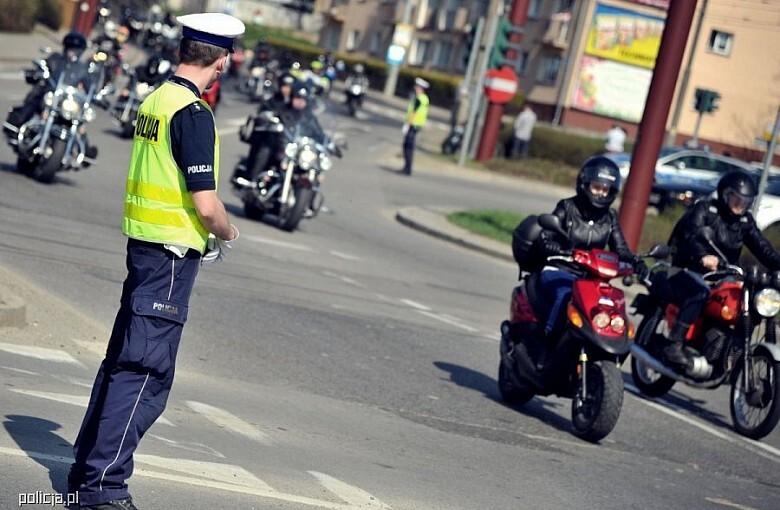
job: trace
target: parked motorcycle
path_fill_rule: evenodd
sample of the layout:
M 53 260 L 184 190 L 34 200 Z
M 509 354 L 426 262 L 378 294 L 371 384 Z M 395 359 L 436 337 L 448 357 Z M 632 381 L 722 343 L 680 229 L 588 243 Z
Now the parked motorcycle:
M 35 68 L 25 71 L 25 78 L 28 83 L 33 85 L 42 80 L 49 83 L 49 90 L 43 97 L 43 109 L 18 128 L 7 124 L 4 126 L 9 134 L 9 143 L 18 154 L 17 167 L 23 173 L 43 183 L 52 182 L 57 171 L 79 170 L 95 162 L 96 151 L 94 147 L 89 147 L 86 138 L 86 125 L 94 120 L 96 115 L 92 102 L 99 80 L 91 79 L 86 90 L 77 83 L 70 83 L 66 77 L 72 78 L 71 72 L 60 72 L 58 76 L 53 76 L 45 60 L 39 58 L 35 62 Z M 90 63 L 91 74 L 96 71 Z
M 510 318 L 501 324 L 500 359 L 498 374 L 498 388 L 504 400 L 511 405 L 523 405 L 536 395 L 556 395 L 572 399 L 572 421 L 575 435 L 587 441 L 596 442 L 607 436 L 617 424 L 623 401 L 623 382 L 619 366 L 627 358 L 634 331 L 626 313 L 624 292 L 610 283 L 616 277 L 631 277 L 633 270 L 629 265 L 621 264 L 616 253 L 598 249 L 572 249 L 570 255 L 555 255 L 529 263 L 534 244 L 542 229 L 553 231 L 567 237 L 555 215 L 545 214 L 526 218 L 518 230 L 524 231 L 528 253 L 519 259 L 528 262 L 523 271 L 520 284 L 513 290 L 510 307 Z M 571 272 L 577 276 L 566 311 L 566 322 L 555 339 L 544 334 L 544 322 L 539 318 L 538 271 L 544 264 Z M 645 256 L 660 258 L 668 257 L 668 246 L 656 245 Z
M 740 434 L 753 439 L 763 438 L 772 431 L 780 419 L 780 348 L 777 344 L 776 316 L 780 310 L 780 272 L 768 273 L 755 266 L 746 272 L 742 267 L 724 263 L 716 270 L 702 276 L 711 284 L 710 296 L 697 320 L 686 334 L 685 350 L 690 361 L 684 374 L 676 372 L 665 361 L 662 352 L 668 341 L 668 334 L 679 310 L 670 300 L 670 290 L 666 282 L 666 270 L 654 271 L 648 294 L 638 295 L 632 305 L 643 318 L 638 328 L 635 344 L 631 348 L 632 359 L 631 370 L 633 381 L 643 394 L 653 397 L 664 396 L 678 381 L 696 388 L 713 389 L 723 384 L 731 384 L 729 404 L 734 429 Z M 727 260 L 714 243 L 711 228 L 705 228 L 700 234 L 723 260 Z
M 324 201 L 320 186 L 325 172 L 332 168 L 332 156 L 341 157 L 344 145 L 329 139 L 322 143 L 300 133 L 297 126 L 287 127 L 271 112 L 267 111 L 259 114 L 255 121 L 255 129 L 282 135 L 284 141 L 279 155 L 265 155 L 269 164 L 256 182 L 250 181 L 244 177 L 241 166 L 246 164 L 244 159 L 235 170 L 233 179 L 234 193 L 244 202 L 244 210 L 247 217 L 259 220 L 267 213 L 277 215 L 279 228 L 289 231 L 295 231 L 301 219 L 315 217 Z M 265 147 L 261 150 L 272 150 Z
M 461 146 L 464 134 L 464 127 L 461 125 L 454 125 L 447 136 L 441 143 L 442 154 L 449 155 L 453 154 L 459 150 Z
M 364 97 L 366 92 L 362 84 L 353 83 L 346 89 L 345 93 L 347 105 L 349 109 L 350 115 L 354 117 L 356 115 L 357 111 L 362 105 Z

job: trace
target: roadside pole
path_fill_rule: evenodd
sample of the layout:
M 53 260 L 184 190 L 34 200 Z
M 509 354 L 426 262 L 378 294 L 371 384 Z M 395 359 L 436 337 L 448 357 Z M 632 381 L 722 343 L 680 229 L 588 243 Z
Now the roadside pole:
M 767 143 L 767 150 L 765 156 L 763 168 L 758 189 L 758 194 L 753 205 L 753 215 L 757 214 L 760 202 L 763 196 L 766 186 L 770 169 L 774 157 L 774 153 L 778 136 L 780 136 L 780 107 L 778 107 L 774 127 L 770 139 Z
M 389 70 L 384 86 L 383 95 L 389 97 L 394 97 L 400 69 L 402 63 L 397 64 L 391 64 Z M 415 4 L 415 0 L 405 0 L 405 4 L 401 24 L 406 25 L 410 23 L 413 8 Z M 408 58 L 407 54 L 404 59 Z
M 463 167 L 473 131 L 474 123 L 481 90 L 480 82 L 484 79 L 484 73 L 487 59 L 485 55 L 482 60 L 483 64 L 480 68 L 475 85 L 474 80 L 474 74 L 483 36 L 485 21 L 484 17 L 480 17 L 477 23 L 475 38 L 475 42 L 471 50 L 468 63 L 466 77 L 469 88 L 469 112 L 460 149 L 460 153 L 458 161 L 458 165 Z M 491 29 L 495 30 L 495 17 L 491 25 Z

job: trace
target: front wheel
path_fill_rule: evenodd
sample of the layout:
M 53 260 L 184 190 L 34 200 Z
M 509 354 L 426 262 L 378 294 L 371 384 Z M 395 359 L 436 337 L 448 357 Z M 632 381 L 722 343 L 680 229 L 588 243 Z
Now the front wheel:
M 607 436 L 614 429 L 619 417 L 623 400 L 623 381 L 620 372 L 615 364 L 607 361 L 599 361 L 592 363 L 587 363 L 585 378 L 586 388 L 579 388 L 572 401 L 572 421 L 575 435 L 589 442 L 597 442 Z
M 529 390 L 518 387 L 513 381 L 510 373 L 503 360 L 499 361 L 498 380 L 498 387 L 503 400 L 508 404 L 515 406 L 522 406 L 534 397 L 534 392 Z
M 759 351 L 750 356 L 747 360 L 747 374 L 745 374 L 745 360 L 741 359 L 735 368 L 733 382 L 730 395 L 730 410 L 734 428 L 739 434 L 756 440 L 764 437 L 771 433 L 780 419 L 780 362 L 775 361 L 767 351 Z
M 59 139 L 52 139 L 51 154 L 46 159 L 39 158 L 39 164 L 32 170 L 31 175 L 35 180 L 44 183 L 50 183 L 53 181 L 55 174 L 62 166 L 62 160 L 65 154 L 67 142 Z
M 279 225 L 283 230 L 291 232 L 295 230 L 307 209 L 311 203 L 313 192 L 310 188 L 297 188 L 294 192 L 294 203 L 290 204 L 283 204 L 279 217 Z
M 631 373 L 633 381 L 642 394 L 651 397 L 661 397 L 670 391 L 676 381 L 657 372 L 635 356 L 631 356 Z M 666 343 L 665 337 L 657 332 L 661 319 L 662 310 L 656 308 L 642 320 L 638 328 L 635 340 L 636 344 L 652 354 L 660 349 L 660 342 Z

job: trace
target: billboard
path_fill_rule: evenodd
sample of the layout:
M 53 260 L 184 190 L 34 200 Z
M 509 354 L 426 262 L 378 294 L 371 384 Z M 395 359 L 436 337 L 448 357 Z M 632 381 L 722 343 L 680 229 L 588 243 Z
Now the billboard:
M 646 69 L 596 57 L 584 55 L 581 62 L 580 73 L 572 102 L 572 107 L 597 114 L 620 119 L 631 122 L 639 122 L 642 116 L 652 76 L 652 70 Z
M 645 15 L 640 13 L 620 8 L 597 4 L 587 39 L 585 50 L 587 54 L 631 65 L 654 69 L 664 27 L 664 19 Z

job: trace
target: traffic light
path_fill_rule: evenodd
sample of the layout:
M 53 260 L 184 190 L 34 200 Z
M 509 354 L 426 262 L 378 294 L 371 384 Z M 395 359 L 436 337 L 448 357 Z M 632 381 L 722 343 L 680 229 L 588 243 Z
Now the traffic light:
M 492 50 L 489 57 L 488 64 L 488 68 L 493 69 L 498 69 L 505 65 L 510 64 L 506 56 L 507 51 L 511 49 L 517 49 L 517 46 L 510 41 L 510 36 L 514 33 L 522 32 L 522 28 L 515 26 L 505 18 L 499 18 L 498 24 Z
M 720 94 L 718 92 L 706 89 L 697 88 L 695 92 L 695 99 L 694 108 L 701 113 L 709 113 L 718 109 L 719 105 Z
M 462 67 L 467 69 L 471 54 L 473 51 L 474 47 L 479 45 L 479 41 L 476 40 L 477 32 L 477 25 L 474 25 L 466 35 L 465 40 L 464 51 L 462 57 Z

